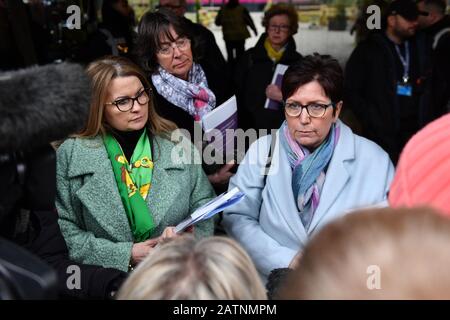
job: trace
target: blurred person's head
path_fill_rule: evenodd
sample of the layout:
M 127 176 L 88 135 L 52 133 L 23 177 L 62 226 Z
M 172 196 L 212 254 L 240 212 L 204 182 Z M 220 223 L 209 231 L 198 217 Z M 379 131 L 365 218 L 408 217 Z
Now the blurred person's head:
M 439 21 L 445 16 L 446 4 L 445 0 L 418 0 L 417 4 L 419 11 L 427 13 L 427 15 L 420 15 L 418 19 L 419 27 L 421 29 L 426 28 L 433 25 Z
M 92 92 L 89 116 L 86 124 L 79 136 L 90 137 L 112 130 L 127 131 L 135 131 L 147 126 L 152 134 L 157 134 L 166 133 L 176 128 L 172 123 L 160 117 L 156 112 L 153 106 L 151 88 L 146 76 L 140 68 L 128 59 L 122 57 L 110 56 L 106 56 L 91 63 L 87 69 L 87 73 L 91 81 Z
M 188 27 L 183 19 L 177 16 L 167 9 L 162 9 L 156 12 L 147 12 L 142 18 L 138 27 L 138 37 L 136 47 L 136 53 L 142 65 L 146 71 L 152 74 L 157 70 L 159 65 L 169 73 L 186 81 L 194 61 L 195 42 L 192 36 L 188 31 Z
M 327 137 L 333 124 L 337 121 L 342 107 L 343 72 L 337 60 L 327 55 L 314 54 L 309 56 L 304 57 L 301 61 L 290 66 L 283 77 L 281 90 L 285 107 L 285 115 L 289 132 L 292 138 L 301 145 L 311 150 L 317 148 Z
M 429 208 L 397 209 L 386 208 L 356 212 L 338 219 L 323 228 L 307 245 L 298 266 L 286 279 L 277 298 L 283 299 L 450 299 L 450 277 L 447 269 L 450 264 L 450 221 Z
M 387 9 L 387 13 L 386 30 L 391 39 L 394 38 L 396 42 L 402 42 L 411 37 L 415 35 L 418 25 L 418 18 L 421 13 L 419 11 L 416 4 L 411 0 L 393 0 L 389 5 Z
M 269 10 L 265 12 L 262 23 L 266 30 L 267 36 L 271 45 L 276 49 L 280 49 L 286 45 L 290 37 L 295 34 L 298 30 L 298 16 L 296 11 L 294 7 L 290 5 L 284 4 L 277 4 L 272 6 Z
M 101 12 L 102 10 L 102 20 L 104 24 L 110 26 L 114 26 L 118 24 L 123 24 L 125 23 L 130 24 L 134 24 L 134 11 L 129 5 L 127 0 L 103 0 L 102 7 Z
M 434 207 L 447 215 L 450 215 L 450 114 L 442 117 L 430 123 L 411 138 L 401 153 L 395 175 L 389 193 L 389 202 L 391 206 L 396 207 L 405 206 L 410 207 L 420 205 L 425 205 Z
M 211 237 L 198 240 L 191 236 L 183 236 L 170 241 L 155 248 L 130 276 L 118 293 L 118 299 L 146 300 L 161 299 L 179 300 L 183 299 L 194 300 L 209 300 L 222 299 L 226 300 L 257 299 L 266 299 L 266 293 L 258 274 L 249 256 L 234 240 L 224 237 Z
M 160 0 L 158 8 L 165 8 L 170 10 L 175 14 L 180 17 L 183 17 L 186 12 L 186 0 Z

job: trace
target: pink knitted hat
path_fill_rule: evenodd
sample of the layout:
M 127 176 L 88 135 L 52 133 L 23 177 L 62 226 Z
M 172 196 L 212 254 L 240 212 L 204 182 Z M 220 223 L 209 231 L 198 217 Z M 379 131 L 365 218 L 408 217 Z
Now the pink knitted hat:
M 450 216 L 450 113 L 436 120 L 429 124 L 410 139 L 401 154 L 396 173 L 389 194 L 389 202 L 392 207 L 409 206 L 428 205 L 440 210 L 445 214 Z

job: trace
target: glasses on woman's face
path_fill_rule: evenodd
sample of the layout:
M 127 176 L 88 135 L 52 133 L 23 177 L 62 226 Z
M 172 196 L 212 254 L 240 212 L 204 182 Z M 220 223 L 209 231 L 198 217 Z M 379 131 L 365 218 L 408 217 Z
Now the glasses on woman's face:
M 286 102 L 284 103 L 285 109 L 285 111 L 287 115 L 292 117 L 296 117 L 300 116 L 304 108 L 305 108 L 309 116 L 313 118 L 320 118 L 324 116 L 328 107 L 334 107 L 335 105 L 332 101 L 328 104 L 312 103 L 304 106 L 298 103 L 294 102 Z
M 105 104 L 108 105 L 115 105 L 118 109 L 118 110 L 122 112 L 126 112 L 132 109 L 136 100 L 139 105 L 144 105 L 149 102 L 151 89 L 147 89 L 143 88 L 134 98 L 130 97 L 123 97 L 119 98 L 112 102 L 108 103 Z
M 184 38 L 179 38 L 175 41 L 170 43 L 166 43 L 162 44 L 160 49 L 158 50 L 158 54 L 162 56 L 171 56 L 173 55 L 174 47 L 178 47 L 178 50 L 183 51 L 188 49 L 190 45 L 190 39 L 183 37 Z
M 276 32 L 282 32 L 286 33 L 290 30 L 290 26 L 288 25 L 280 25 L 270 24 L 268 28 L 269 31 Z

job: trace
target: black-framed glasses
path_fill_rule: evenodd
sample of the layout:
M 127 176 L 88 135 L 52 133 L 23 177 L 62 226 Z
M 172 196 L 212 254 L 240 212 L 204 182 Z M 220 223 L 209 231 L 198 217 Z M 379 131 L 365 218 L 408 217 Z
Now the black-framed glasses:
M 190 43 L 190 39 L 189 39 L 185 37 L 181 37 L 183 38 L 179 38 L 175 41 L 169 44 L 167 43 L 162 45 L 160 49 L 158 50 L 158 54 L 159 54 L 163 56 L 171 56 L 173 55 L 173 51 L 175 46 L 181 51 L 185 50 L 189 47 Z
M 144 105 L 149 102 L 150 98 L 151 89 L 143 88 L 134 98 L 132 97 L 127 97 L 119 98 L 112 102 L 108 103 L 105 104 L 108 105 L 115 105 L 118 109 L 118 110 L 122 112 L 126 112 L 132 109 L 136 100 L 140 105 Z
M 331 102 L 328 104 L 312 103 L 304 106 L 298 103 L 294 102 L 284 102 L 285 111 L 288 116 L 295 117 L 299 116 L 302 112 L 304 108 L 305 108 L 309 116 L 313 118 L 320 118 L 324 116 L 328 107 L 335 107 L 335 103 Z

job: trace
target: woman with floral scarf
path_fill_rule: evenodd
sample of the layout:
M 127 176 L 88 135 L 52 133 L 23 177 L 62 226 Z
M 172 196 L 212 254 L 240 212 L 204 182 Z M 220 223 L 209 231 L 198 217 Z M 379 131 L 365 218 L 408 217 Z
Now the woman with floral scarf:
M 194 143 L 194 127 L 199 124 L 203 117 L 223 101 L 218 101 L 218 96 L 223 96 L 222 92 L 218 95 L 209 88 L 207 77 L 201 65 L 195 62 L 198 50 L 196 40 L 190 33 L 189 28 L 183 19 L 166 10 L 161 9 L 156 12 L 149 12 L 144 15 L 139 23 L 136 53 L 142 67 L 149 73 L 154 90 L 157 110 L 160 115 L 172 121 L 180 128 L 188 131 Z M 227 184 L 232 174 L 230 170 L 234 164 L 228 164 L 207 177 L 214 186 Z

